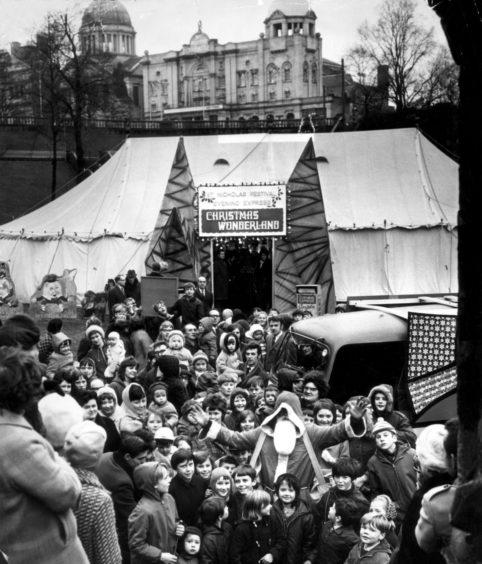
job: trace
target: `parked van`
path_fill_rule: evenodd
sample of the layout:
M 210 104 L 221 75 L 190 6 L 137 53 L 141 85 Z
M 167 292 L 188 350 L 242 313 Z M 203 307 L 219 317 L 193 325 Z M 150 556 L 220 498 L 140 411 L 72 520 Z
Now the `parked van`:
M 402 378 L 406 369 L 408 347 L 407 332 L 409 312 L 451 315 L 457 315 L 456 305 L 443 299 L 428 303 L 428 299 L 424 298 L 413 303 L 400 303 L 400 301 L 384 301 L 382 305 L 377 305 L 373 302 L 355 302 L 354 307 L 359 309 L 345 313 L 326 315 L 303 320 L 292 325 L 286 338 L 292 338 L 299 347 L 304 342 L 321 349 L 326 361 L 324 368 L 325 378 L 330 387 L 330 398 L 339 403 L 343 403 L 352 395 L 366 395 L 373 386 L 384 383 L 392 385 L 398 409 L 409 410 Z M 456 415 L 455 394 L 449 400 L 445 398 L 441 408 L 435 404 L 423 414 L 423 424 L 444 420 Z

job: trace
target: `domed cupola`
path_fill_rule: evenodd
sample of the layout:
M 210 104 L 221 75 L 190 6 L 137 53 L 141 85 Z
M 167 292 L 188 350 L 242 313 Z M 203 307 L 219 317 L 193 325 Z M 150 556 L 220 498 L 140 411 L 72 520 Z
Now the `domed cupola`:
M 309 0 L 272 0 L 268 11 L 268 15 L 265 21 L 266 31 L 266 36 L 270 38 L 297 34 L 314 36 L 316 15 L 311 8 Z
M 83 13 L 81 26 L 79 32 L 82 43 L 82 47 L 84 51 L 89 50 L 93 53 L 105 52 L 120 56 L 131 56 L 135 55 L 135 37 L 136 33 L 132 25 L 130 16 L 124 5 L 118 0 L 93 0 Z
M 198 23 L 198 31 L 191 37 L 189 45 L 190 46 L 190 50 L 199 52 L 207 50 L 209 47 L 209 36 L 202 31 L 202 23 L 200 20 Z

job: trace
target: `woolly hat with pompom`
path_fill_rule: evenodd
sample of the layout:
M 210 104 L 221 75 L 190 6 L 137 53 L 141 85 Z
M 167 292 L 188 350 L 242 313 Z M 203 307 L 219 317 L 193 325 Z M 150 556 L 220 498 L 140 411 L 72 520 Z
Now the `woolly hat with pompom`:
M 54 449 L 59 450 L 63 447 L 66 435 L 72 426 L 83 421 L 83 411 L 79 404 L 70 395 L 61 396 L 56 393 L 51 393 L 44 397 L 38 402 L 38 406 L 46 431 L 46 438 L 52 445 Z
M 448 459 L 444 445 L 444 440 L 447 435 L 447 431 L 443 424 L 432 424 L 423 429 L 417 439 L 416 444 L 416 451 L 419 462 L 421 466 L 422 470 L 440 473 L 448 472 Z
M 397 435 L 397 432 L 395 428 L 387 421 L 382 418 L 379 418 L 373 427 L 372 433 L 374 437 L 378 433 L 384 431 L 388 431 L 394 434 L 395 435 Z
M 208 365 L 209 363 L 209 359 L 205 352 L 201 351 L 203 350 L 198 350 L 193 356 L 192 364 L 195 365 L 198 360 L 205 360 Z
M 94 468 L 102 455 L 107 436 L 106 431 L 101 427 L 92 421 L 86 420 L 70 428 L 66 435 L 64 445 L 64 451 L 66 459 L 70 462 L 73 467 L 84 468 L 88 469 Z

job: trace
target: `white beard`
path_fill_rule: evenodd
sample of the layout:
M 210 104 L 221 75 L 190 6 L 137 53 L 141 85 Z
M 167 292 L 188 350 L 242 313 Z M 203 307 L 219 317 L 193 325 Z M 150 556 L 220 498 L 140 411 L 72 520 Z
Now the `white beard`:
M 286 473 L 288 464 L 289 457 L 295 448 L 297 431 L 295 426 L 288 418 L 282 418 L 276 422 L 273 435 L 273 442 L 275 449 L 278 454 L 278 462 L 274 478 L 274 482 L 282 474 Z

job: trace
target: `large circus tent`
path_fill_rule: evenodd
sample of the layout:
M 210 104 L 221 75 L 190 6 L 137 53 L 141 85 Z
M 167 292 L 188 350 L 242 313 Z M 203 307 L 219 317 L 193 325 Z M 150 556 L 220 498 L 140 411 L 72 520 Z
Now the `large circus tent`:
M 0 261 L 8 262 L 19 300 L 27 303 L 46 273 L 75 269 L 79 297 L 87 290 L 101 291 L 107 279 L 131 268 L 144 275 L 149 262 L 162 255 L 172 266 L 171 274 L 182 280 L 194 279 L 200 271 L 210 269 L 209 242 L 198 237 L 196 229 L 196 188 L 202 184 L 287 183 L 290 192 L 289 233 L 273 242 L 275 279 L 274 294 L 276 307 L 285 310 L 295 305 L 295 284 L 321 284 L 325 311 L 332 311 L 335 303 L 351 296 L 379 296 L 446 293 L 457 292 L 457 250 L 458 165 L 415 128 L 391 130 L 310 134 L 251 134 L 176 138 L 170 137 L 131 138 L 94 174 L 51 203 L 0 227 Z

